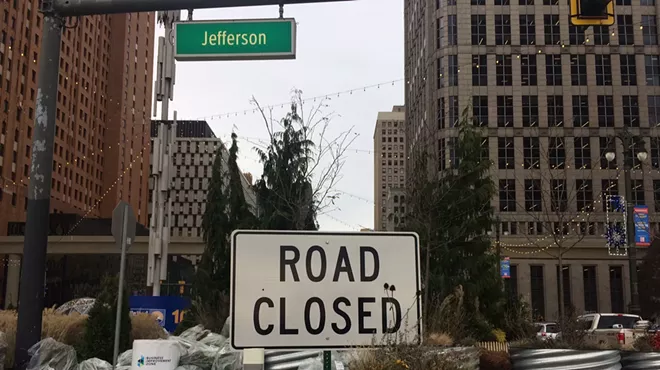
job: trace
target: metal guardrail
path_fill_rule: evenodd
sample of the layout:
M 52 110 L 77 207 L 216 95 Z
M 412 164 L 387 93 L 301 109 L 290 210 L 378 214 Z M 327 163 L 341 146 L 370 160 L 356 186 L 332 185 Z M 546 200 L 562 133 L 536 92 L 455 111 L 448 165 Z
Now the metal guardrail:
M 265 370 L 297 370 L 302 365 L 322 356 L 322 351 L 280 351 L 274 350 L 265 352 Z
M 631 352 L 627 353 L 623 352 L 621 355 L 622 357 L 621 361 L 623 370 L 655 370 L 660 369 L 660 352 Z
M 620 352 L 615 350 L 584 351 L 561 349 L 511 349 L 511 359 L 514 370 L 542 370 L 561 369 L 580 370 L 584 369 L 613 370 L 618 370 L 622 369 Z

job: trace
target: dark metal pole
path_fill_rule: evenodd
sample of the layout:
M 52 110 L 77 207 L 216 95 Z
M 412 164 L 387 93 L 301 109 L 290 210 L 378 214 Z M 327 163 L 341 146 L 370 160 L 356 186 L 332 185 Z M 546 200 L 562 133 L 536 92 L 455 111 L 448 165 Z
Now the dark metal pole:
M 632 142 L 632 137 L 626 132 L 621 138 L 623 145 L 624 177 L 624 185 L 626 205 L 626 224 L 629 264 L 630 287 L 631 293 L 631 300 L 629 308 L 629 312 L 633 314 L 640 314 L 639 297 L 638 287 L 637 266 L 634 218 L 634 204 L 632 196 L 632 186 L 631 173 L 633 166 L 634 158 L 630 157 L 630 150 Z
M 501 220 L 499 214 L 496 218 L 496 251 L 498 267 L 498 271 L 500 270 L 501 262 L 501 253 L 500 234 L 500 230 Z
M 44 302 L 44 287 L 46 258 L 48 238 L 53 154 L 53 144 L 55 135 L 56 115 L 56 100 L 58 92 L 58 81 L 61 37 L 63 24 L 61 19 L 51 12 L 52 1 L 43 1 L 41 10 L 45 13 L 39 63 L 39 68 L 33 143 L 31 156 L 30 179 L 28 187 L 28 195 L 27 214 L 20 284 L 18 318 L 16 334 L 15 359 L 15 369 L 25 369 L 29 360 L 27 350 L 41 339 L 42 317 Z

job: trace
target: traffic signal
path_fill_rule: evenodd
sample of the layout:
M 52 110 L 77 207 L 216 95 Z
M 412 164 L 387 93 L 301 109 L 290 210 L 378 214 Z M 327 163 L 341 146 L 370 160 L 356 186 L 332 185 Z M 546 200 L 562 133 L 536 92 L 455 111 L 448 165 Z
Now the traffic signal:
M 579 26 L 609 26 L 615 24 L 614 15 L 614 0 L 570 0 L 570 20 L 572 25 Z

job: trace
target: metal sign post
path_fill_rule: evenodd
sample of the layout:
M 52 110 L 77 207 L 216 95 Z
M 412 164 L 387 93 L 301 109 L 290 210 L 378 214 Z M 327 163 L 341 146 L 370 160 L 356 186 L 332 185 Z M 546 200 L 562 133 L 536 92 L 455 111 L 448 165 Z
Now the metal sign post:
M 121 327 L 121 322 L 123 293 L 126 258 L 126 253 L 128 248 L 132 243 L 135 237 L 136 229 L 136 220 L 134 212 L 130 204 L 124 201 L 120 201 L 113 211 L 112 224 L 112 233 L 115 240 L 121 249 L 120 265 L 117 306 L 114 345 L 113 360 L 113 369 L 116 369 L 119 352 L 119 342 Z

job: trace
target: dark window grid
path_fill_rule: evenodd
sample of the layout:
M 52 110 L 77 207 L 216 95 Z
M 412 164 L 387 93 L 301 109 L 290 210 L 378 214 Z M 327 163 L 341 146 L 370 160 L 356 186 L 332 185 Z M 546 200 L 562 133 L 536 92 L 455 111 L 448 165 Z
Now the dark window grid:
M 561 38 L 559 20 L 559 15 L 544 15 L 544 25 L 545 45 L 561 45 Z
M 488 96 L 473 96 L 473 116 L 475 125 L 479 127 L 488 127 Z
M 568 208 L 568 196 L 566 186 L 566 180 L 557 179 L 553 179 L 551 182 L 551 208 L 552 212 L 566 212 Z
M 589 112 L 588 95 L 573 95 L 572 98 L 573 122 L 573 127 L 584 127 L 589 125 Z
M 548 164 L 551 169 L 564 169 L 566 166 L 566 156 L 564 139 L 557 137 L 549 137 L 548 160 Z
M 496 45 L 511 45 L 511 21 L 509 15 L 495 15 L 495 41 Z
M 471 37 L 472 45 L 483 45 L 487 44 L 487 30 L 486 15 L 471 15 Z
M 498 137 L 498 169 L 514 169 L 515 165 L 515 156 L 514 139 L 511 137 Z
M 514 121 L 514 117 L 513 96 L 497 96 L 497 121 L 498 127 L 509 127 L 513 126 Z
M 623 118 L 623 122 L 624 126 L 629 127 L 640 127 L 638 97 L 630 95 L 624 95 L 622 98 L 623 103 L 622 108 Z
M 619 40 L 619 45 L 634 45 L 634 33 L 633 20 L 632 15 L 617 15 L 617 28 Z
M 658 30 L 657 21 L 655 15 L 642 15 L 642 23 L 643 39 L 644 45 L 658 45 Z
M 523 140 L 524 169 L 540 169 L 540 141 L 538 137 L 525 137 Z
M 653 186 L 654 202 L 655 212 L 660 212 L 660 180 L 653 180 Z
M 646 82 L 647 86 L 660 86 L 660 57 L 656 55 L 645 55 L 645 68 Z
M 601 184 L 602 206 L 603 212 L 607 211 L 609 206 L 608 201 L 608 196 L 613 196 L 618 195 L 618 184 L 617 180 L 613 179 L 601 179 Z
M 543 208 L 542 202 L 542 195 L 541 180 L 535 179 L 533 180 L 525 180 L 525 210 L 529 212 L 542 212 Z
M 600 86 L 612 86 L 612 70 L 611 55 L 596 55 L 595 61 L 596 77 L 596 84 Z
M 570 45 L 580 45 L 585 44 L 586 38 L 585 33 L 586 27 L 582 26 L 574 26 L 570 25 L 569 28 L 569 41 Z
M 536 321 L 545 321 L 545 299 L 544 276 L 544 267 L 542 266 L 532 265 L 534 266 L 530 266 L 530 280 L 531 306 L 533 318 Z
M 574 137 L 574 153 L 575 169 L 591 169 L 591 156 L 590 137 Z
M 632 200 L 635 205 L 641 205 L 645 204 L 645 197 L 643 184 L 643 180 L 632 180 Z
M 473 55 L 472 60 L 473 65 L 472 68 L 472 82 L 473 86 L 488 86 L 488 76 L 487 55 Z
M 571 55 L 570 59 L 571 71 L 571 84 L 574 86 L 587 86 L 587 72 L 586 55 Z
M 496 78 L 498 86 L 512 86 L 512 60 L 511 55 L 496 55 Z
M 604 153 L 611 152 L 616 152 L 616 146 L 613 138 L 606 137 L 599 137 L 599 145 L 600 151 L 598 152 L 603 153 L 600 161 L 601 169 L 612 169 L 610 170 L 616 169 L 618 161 L 618 155 L 614 161 L 610 162 L 605 158 Z
M 656 96 L 650 95 L 647 97 L 648 113 L 649 126 L 652 127 L 660 126 L 660 96 L 654 95 Z
M 651 166 L 656 169 L 660 168 L 660 138 L 658 137 L 652 137 L 650 141 L 650 153 Z
M 563 100 L 563 96 L 559 95 L 552 95 L 547 97 L 547 111 L 548 127 L 562 127 L 564 124 L 564 115 Z
M 536 45 L 535 19 L 534 15 L 528 14 L 524 15 L 520 15 L 519 21 L 520 27 L 520 41 L 521 45 Z
M 546 84 L 550 86 L 562 86 L 562 70 L 561 55 L 548 54 L 546 57 Z
M 576 180 L 575 184 L 576 196 L 577 210 L 587 212 L 592 211 L 594 202 L 593 195 L 593 186 L 591 180 Z
M 591 312 L 595 313 L 598 312 L 598 293 L 597 274 L 597 270 L 596 266 L 583 266 L 583 280 L 584 302 L 584 308 L 586 312 Z
M 522 55 L 520 59 L 521 59 L 521 84 L 524 86 L 537 86 L 538 75 L 537 60 L 536 55 L 532 54 L 533 55 Z
M 636 55 L 625 54 L 621 54 L 619 58 L 620 58 L 620 64 L 621 82 L 623 86 L 636 86 L 637 84 L 636 59 Z
M 570 266 L 563 265 L 561 273 L 561 279 L 563 291 L 563 303 L 565 311 L 569 309 L 572 305 L 571 285 L 570 270 Z M 560 278 L 559 267 L 557 264 L 556 268 L 557 286 L 557 292 L 559 297 L 560 291 Z M 562 303 L 558 298 L 558 305 Z
M 500 209 L 500 211 L 505 212 L 515 212 L 516 210 L 515 180 L 509 179 L 499 180 Z
M 614 127 L 615 123 L 613 97 L 609 96 L 599 95 L 597 99 L 598 121 L 599 127 Z
M 611 33 L 608 26 L 592 26 L 593 31 L 594 35 L 594 45 L 609 45 L 610 43 L 610 37 Z
M 523 116 L 522 119 L 522 123 L 523 127 L 534 127 L 538 126 L 539 117 L 538 96 L 522 96 L 522 112 Z

